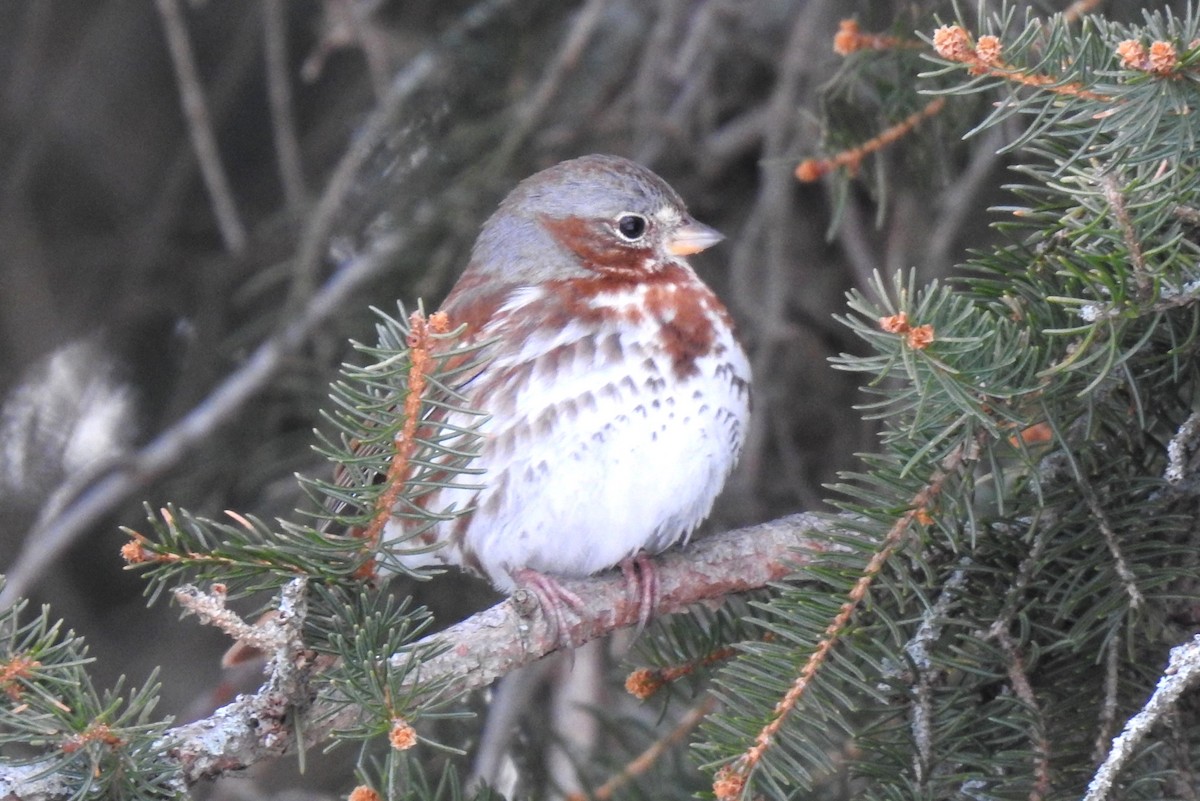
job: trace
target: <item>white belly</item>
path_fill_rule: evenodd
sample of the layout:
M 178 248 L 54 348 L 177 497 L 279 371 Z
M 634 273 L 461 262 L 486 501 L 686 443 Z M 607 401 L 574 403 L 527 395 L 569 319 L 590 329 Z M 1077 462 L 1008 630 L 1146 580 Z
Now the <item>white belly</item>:
M 471 403 L 493 414 L 483 427 L 483 450 L 471 466 L 486 471 L 475 479 L 483 489 L 458 488 L 438 492 L 430 508 L 473 508 L 464 530 L 459 523 L 459 539 L 452 537 L 455 521 L 442 524 L 438 537 L 449 541 L 444 548 L 405 560 L 413 565 L 434 562 L 474 565 L 501 590 L 514 589 L 511 572 L 524 567 L 556 575 L 585 576 L 611 567 L 643 548 L 654 553 L 688 537 L 709 512 L 739 454 L 749 418 L 749 364 L 739 344 L 727 333 L 709 355 L 697 357 L 694 373 L 680 377 L 670 357 L 657 346 L 657 322 L 643 321 L 641 325 L 613 327 L 581 348 L 577 341 L 591 333 L 572 323 L 541 341 L 527 341 L 519 353 L 498 357 L 487 369 L 493 375 L 524 364 L 526 380 L 516 383 L 521 389 L 502 403 L 488 397 L 485 386 Z

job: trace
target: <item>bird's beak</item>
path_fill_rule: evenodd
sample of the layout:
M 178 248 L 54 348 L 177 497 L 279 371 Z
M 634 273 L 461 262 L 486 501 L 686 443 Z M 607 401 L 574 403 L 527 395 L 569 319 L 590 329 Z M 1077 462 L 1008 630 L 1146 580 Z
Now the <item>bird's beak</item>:
M 699 253 L 716 244 L 725 238 L 723 234 L 712 228 L 696 221 L 691 220 L 675 230 L 667 241 L 666 248 L 673 256 L 685 256 Z

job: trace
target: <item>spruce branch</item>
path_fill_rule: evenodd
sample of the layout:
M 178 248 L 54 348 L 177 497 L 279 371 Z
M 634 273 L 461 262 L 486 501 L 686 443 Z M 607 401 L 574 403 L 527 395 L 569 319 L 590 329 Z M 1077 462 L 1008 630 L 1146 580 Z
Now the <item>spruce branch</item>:
M 674 727 L 654 742 L 626 765 L 615 775 L 587 794 L 575 793 L 568 795 L 566 801 L 586 801 L 590 799 L 605 801 L 614 797 L 615 793 L 640 775 L 644 773 L 672 747 L 684 740 L 718 705 L 717 699 L 711 695 L 706 695 L 688 711 Z
M 660 616 L 678 612 L 695 603 L 759 588 L 786 577 L 819 554 L 842 547 L 830 538 L 830 525 L 811 515 L 795 515 L 770 523 L 694 540 L 686 550 L 672 551 L 659 557 Z M 435 655 L 420 662 L 419 680 L 414 673 L 401 683 L 400 690 L 453 685 L 456 694 L 486 685 L 498 677 L 537 660 L 559 647 L 545 620 L 528 599 L 517 596 L 436 634 L 426 636 L 392 659 L 397 664 L 407 664 L 411 649 L 432 649 Z M 258 693 L 239 699 L 203 721 L 176 727 L 165 736 L 174 744 L 170 761 L 187 785 L 218 773 L 236 770 L 298 748 L 294 733 L 279 725 L 264 726 L 260 721 L 283 721 L 296 696 L 278 692 L 280 687 L 301 686 L 298 678 L 285 680 L 273 675 Z M 624 579 L 617 570 L 588 579 L 563 581 L 566 586 L 587 601 L 588 618 L 577 622 L 569 631 L 574 642 L 586 642 L 618 629 L 638 625 L 639 608 L 630 601 Z M 334 731 L 361 725 L 362 709 L 345 704 L 345 697 L 327 696 L 318 699 L 305 715 L 309 722 L 304 726 L 307 747 L 319 743 Z
M 912 498 L 909 509 L 897 519 L 875 551 L 815 647 L 782 698 L 775 704 L 767 724 L 756 734 L 750 747 L 745 753 L 717 770 L 714 777 L 713 791 L 718 799 L 739 798 L 745 790 L 751 774 L 759 767 L 769 749 L 776 745 L 781 730 L 790 715 L 796 711 L 811 684 L 828 659 L 833 648 L 844 635 L 855 612 L 867 597 L 872 584 L 894 552 L 900 547 L 912 526 L 918 523 L 926 526 L 933 521 L 931 513 L 949 478 L 960 471 L 968 460 L 966 447 L 959 447 L 951 452 L 922 488 Z
M 26 605 L 23 601 L 0 614 L 0 797 L 57 797 L 66 798 L 105 797 L 120 798 L 175 797 L 182 789 L 169 768 L 164 768 L 158 743 L 169 722 L 152 719 L 159 686 L 153 674 L 141 688 L 126 688 L 123 678 L 112 689 L 97 692 L 84 667 L 91 661 L 81 640 L 51 620 L 45 606 L 30 621 L 21 621 Z
M 385 236 L 374 242 L 371 247 L 342 267 L 310 300 L 297 318 L 257 348 L 245 362 L 184 417 L 86 489 L 44 515 L 25 539 L 26 545 L 10 568 L 10 581 L 0 592 L 0 610 L 26 593 L 39 574 L 93 522 L 179 462 L 192 446 L 210 435 L 266 386 L 284 365 L 287 356 L 302 347 L 314 330 L 340 309 L 351 295 L 388 265 L 405 242 L 402 236 Z
M 362 735 L 381 724 L 366 722 L 363 700 L 336 670 L 326 682 L 319 674 L 330 669 L 329 659 L 314 658 L 308 642 L 312 629 L 333 626 L 313 618 L 337 607 L 324 601 L 313 607 L 313 585 L 298 577 L 286 585 L 278 603 L 283 616 L 259 623 L 269 628 L 283 626 L 286 633 L 264 635 L 261 641 L 274 644 L 264 686 L 254 694 L 241 697 L 204 720 L 172 728 L 153 739 L 156 764 L 171 786 L 182 787 L 319 743 L 338 731 Z M 439 633 L 411 641 L 422 625 L 402 633 L 391 657 L 381 649 L 361 663 L 387 672 L 394 666 L 398 681 L 389 684 L 392 700 L 409 697 L 408 709 L 422 709 L 426 701 L 444 702 L 447 698 L 490 683 L 497 677 L 543 657 L 561 645 L 531 599 L 517 596 Z M 659 558 L 660 615 L 675 613 L 692 604 L 758 588 L 785 577 L 817 555 L 843 547 L 830 538 L 830 527 L 810 515 L 798 515 L 766 524 L 695 540 L 686 550 L 668 552 Z M 574 641 L 585 642 L 617 629 L 637 625 L 640 611 L 630 600 L 623 575 L 615 571 L 588 579 L 563 582 L 588 602 L 587 615 L 569 630 Z M 33 782 L 25 768 L 0 762 L 0 787 L 9 782 L 28 798 L 65 799 L 73 789 Z M 189 607 L 211 611 L 214 621 L 223 620 L 224 594 L 183 589 Z M 394 707 L 370 712 L 393 733 L 407 714 Z M 386 616 L 379 627 L 395 633 L 399 627 Z M 302 743 L 292 721 L 304 719 Z M 313 686 L 326 687 L 314 701 L 310 694 Z M 348 613 L 348 618 L 370 620 L 372 615 Z M 363 635 L 361 641 L 367 648 L 373 637 Z M 55 764 L 42 762 L 38 767 L 52 770 Z
M 857 174 L 865 158 L 887 147 L 908 135 L 924 120 L 940 113 L 945 105 L 945 98 L 933 98 L 920 110 L 911 114 L 860 145 L 840 152 L 830 157 L 818 159 L 805 159 L 795 169 L 795 177 L 803 183 L 811 183 L 839 168 L 845 168 L 851 177 Z

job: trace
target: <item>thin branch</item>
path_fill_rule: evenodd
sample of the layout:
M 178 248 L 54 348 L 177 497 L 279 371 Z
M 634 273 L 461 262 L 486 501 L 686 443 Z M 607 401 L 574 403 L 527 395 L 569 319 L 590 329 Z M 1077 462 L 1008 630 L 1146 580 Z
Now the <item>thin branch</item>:
M 997 620 L 988 635 L 998 641 L 1008 660 L 1007 669 L 1010 684 L 1016 697 L 1022 701 L 1034 716 L 1033 731 L 1029 734 L 1034 747 L 1034 764 L 1033 769 L 1034 783 L 1029 795 L 1030 801 L 1042 801 L 1051 789 L 1050 766 L 1050 745 L 1045 734 L 1046 729 L 1044 716 L 1029 680 L 1021 653 L 1016 643 L 1002 623 Z
M 742 292 L 730 298 L 740 319 L 747 323 L 747 337 L 759 344 L 752 356 L 752 373 L 759 375 L 770 375 L 793 337 L 786 309 L 795 296 L 795 266 L 786 244 L 795 227 L 795 195 L 792 177 L 787 167 L 797 125 L 796 108 L 805 76 L 816 71 L 821 61 L 814 58 L 826 19 L 837 10 L 838 4 L 831 1 L 807 3 L 795 17 L 779 62 L 778 77 L 768 100 L 763 125 L 763 150 L 760 162 L 760 187 L 729 259 L 731 285 L 759 290 Z M 756 424 L 751 426 L 743 448 L 741 478 L 734 479 L 748 484 L 760 478 L 771 443 L 767 427 Z
M 521 145 L 529 133 L 543 116 L 562 85 L 564 78 L 576 68 L 584 50 L 590 42 L 611 0 L 590 0 L 577 12 L 575 20 L 554 59 L 535 88 L 515 113 L 508 133 L 493 155 L 494 161 L 502 165 L 508 161 Z
M 299 220 L 306 201 L 306 188 L 294 110 L 287 45 L 287 20 L 284 0 L 264 0 L 263 11 L 266 79 L 277 163 L 286 204 L 293 217 Z
M 1083 801 L 1103 801 L 1111 792 L 1118 773 L 1133 756 L 1136 748 L 1162 718 L 1176 708 L 1180 697 L 1200 681 L 1200 634 L 1190 640 L 1171 649 L 1169 663 L 1159 680 L 1155 691 L 1140 711 L 1126 723 L 1123 731 L 1113 742 L 1107 757 L 1090 782 Z
M 1132 223 L 1124 197 L 1113 173 L 1109 172 L 1100 176 L 1104 195 L 1110 207 L 1127 249 L 1140 299 L 1148 300 L 1152 292 L 1152 280 L 1148 272 L 1146 260 Z
M 665 149 L 680 142 L 697 107 L 706 99 L 711 99 L 712 73 L 716 66 L 714 55 L 720 45 L 715 40 L 719 25 L 718 17 L 727 11 L 719 3 L 709 3 L 695 9 L 687 8 L 684 20 L 686 36 L 677 48 L 677 57 L 665 66 L 666 77 L 671 83 L 673 98 L 665 113 L 656 105 L 642 103 L 642 124 L 635 159 L 644 163 L 655 163 Z M 656 76 L 661 83 L 662 77 Z
M 24 595 L 53 560 L 98 519 L 177 464 L 191 449 L 211 436 L 274 378 L 289 356 L 299 350 L 315 330 L 327 322 L 363 284 L 389 266 L 405 239 L 395 234 L 379 240 L 360 257 L 346 264 L 287 327 L 259 346 L 247 360 L 183 418 L 91 486 L 62 509 L 39 520 L 25 538 L 23 549 L 9 570 L 7 583 L 0 593 L 0 610 Z
M 1138 609 L 1142 607 L 1144 598 L 1137 583 L 1137 578 L 1129 566 L 1120 544 L 1117 533 L 1110 520 L 1104 506 L 1100 502 L 1091 486 L 1085 482 L 1079 480 L 1077 483 L 1094 520 L 1104 536 L 1106 544 L 1113 559 L 1114 569 L 1121 580 L 1130 599 L 1131 609 Z
M 214 214 L 226 249 L 234 255 L 243 254 L 248 237 L 240 219 L 227 175 L 222 164 L 186 27 L 178 0 L 155 0 L 162 21 L 179 89 L 179 93 L 189 134 L 213 208 Z
M 292 272 L 292 283 L 284 307 L 284 318 L 293 310 L 302 306 L 317 284 L 317 276 L 323 263 L 328 241 L 337 218 L 363 167 L 385 138 L 396 129 L 400 115 L 408 99 L 430 79 L 450 54 L 458 53 L 465 37 L 490 22 L 502 11 L 512 4 L 513 0 L 482 0 L 461 16 L 454 26 L 443 35 L 437 44 L 414 57 L 403 70 L 396 74 L 378 106 L 367 119 L 332 173 L 320 198 L 306 223 L 304 235 L 299 245 Z
M 964 558 L 943 585 L 937 600 L 922 616 L 921 624 L 905 646 L 905 650 L 917 675 L 910 712 L 910 727 L 917 750 L 916 777 L 924 791 L 934 762 L 933 713 L 933 695 L 936 681 L 940 674 L 935 667 L 931 652 L 933 646 L 941 636 L 952 605 L 957 603 L 967 582 L 967 570 L 970 560 Z
M 579 793 L 574 793 L 567 796 L 567 801 L 585 801 L 589 798 L 598 801 L 606 801 L 612 798 L 616 792 L 651 768 L 668 750 L 683 741 L 718 705 L 716 697 L 710 694 L 705 696 L 701 701 L 688 711 L 671 731 L 655 741 L 619 771 L 600 786 L 586 795 Z
M 1104 697 L 1100 712 L 1098 729 L 1093 754 L 1094 762 L 1099 763 L 1103 758 L 1115 727 L 1119 701 L 1118 697 L 1121 641 L 1119 632 L 1107 642 L 1105 648 L 1105 668 Z

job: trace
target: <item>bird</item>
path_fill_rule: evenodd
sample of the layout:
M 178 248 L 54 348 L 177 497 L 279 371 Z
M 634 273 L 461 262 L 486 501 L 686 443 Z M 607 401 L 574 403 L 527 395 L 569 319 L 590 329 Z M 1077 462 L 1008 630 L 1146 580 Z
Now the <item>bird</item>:
M 520 181 L 481 228 L 466 268 L 439 308 L 452 325 L 464 328 L 457 345 L 483 344 L 483 367 L 457 387 L 465 407 L 485 412 L 473 482 L 448 484 L 423 499 L 427 509 L 463 511 L 414 535 L 399 514 L 384 526 L 384 540 L 413 540 L 398 556 L 406 566 L 451 565 L 484 578 L 502 593 L 532 590 L 558 631 L 567 625 L 564 607 L 581 611 L 584 602 L 561 586 L 558 579 L 589 576 L 618 566 L 639 586 L 634 592 L 643 627 L 657 599 L 651 556 L 687 541 L 709 512 L 742 451 L 751 412 L 751 371 L 729 312 L 686 260 L 724 239 L 716 230 L 692 218 L 677 192 L 648 168 L 616 155 L 588 155 L 559 163 Z M 447 423 L 468 427 L 474 420 L 450 414 Z

